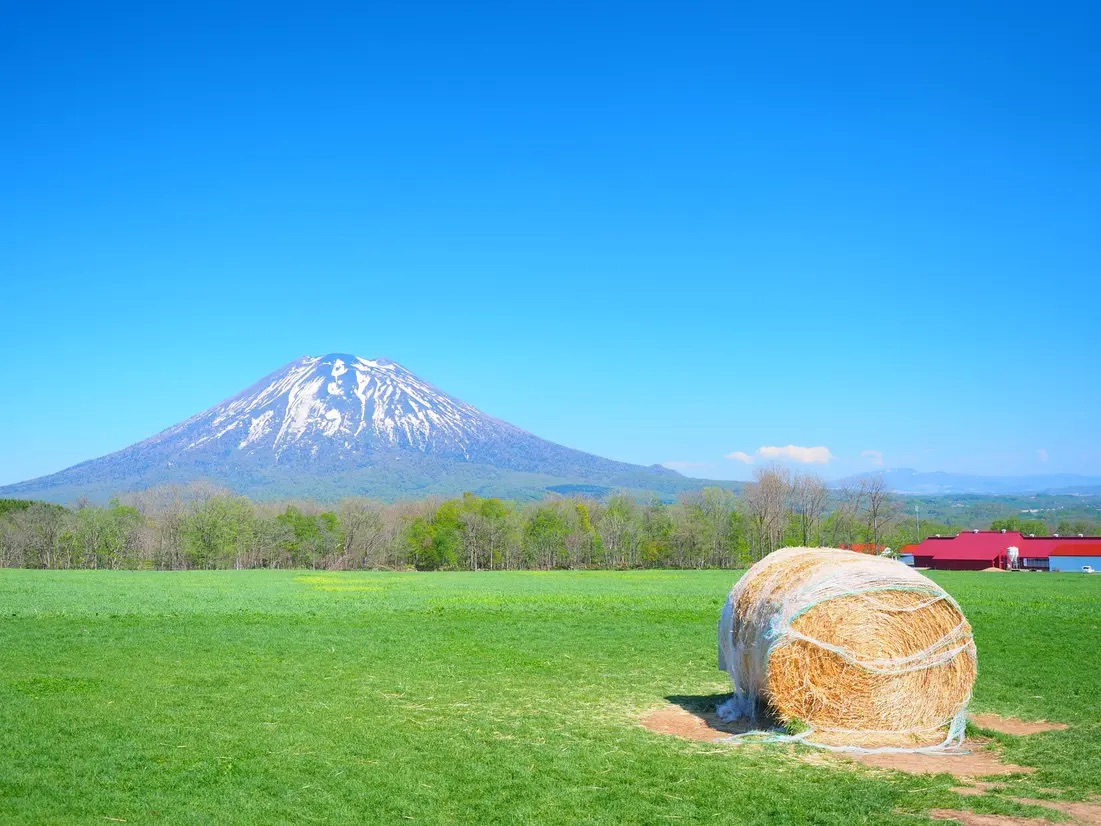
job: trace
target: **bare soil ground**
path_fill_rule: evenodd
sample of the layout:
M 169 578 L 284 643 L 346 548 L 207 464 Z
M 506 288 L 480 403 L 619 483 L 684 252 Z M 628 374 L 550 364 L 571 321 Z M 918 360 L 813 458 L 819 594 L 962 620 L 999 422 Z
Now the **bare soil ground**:
M 1035 771 L 1030 768 L 1002 762 L 996 752 L 983 748 L 977 748 L 969 754 L 886 753 L 882 754 L 837 754 L 838 759 L 852 760 L 874 767 L 916 773 L 949 773 L 961 778 L 1028 773 Z M 669 705 L 648 713 L 641 718 L 642 725 L 654 732 L 695 740 L 716 742 L 736 733 L 742 733 L 748 730 L 745 726 L 733 725 L 721 722 L 713 712 L 692 712 L 676 705 Z M 994 715 L 981 715 L 984 720 L 983 727 L 1003 731 Z M 1017 728 L 1021 721 L 1007 720 L 1006 728 Z M 986 742 L 971 740 L 973 746 L 983 746 Z M 1058 727 L 1062 724 L 1044 724 Z
M 917 774 L 938 773 L 948 773 L 958 778 L 965 779 L 977 777 L 1032 773 L 1034 769 L 1001 761 L 997 752 L 980 747 L 967 754 L 919 754 L 903 753 L 869 754 L 845 754 L 840 756 L 869 766 Z M 970 740 L 972 748 L 982 745 Z
M 982 728 L 1016 736 L 1026 736 L 1047 731 L 1064 730 L 1069 727 L 1063 723 L 1043 721 L 1025 721 L 1012 717 L 1004 717 L 994 714 L 972 714 L 969 718 L 974 724 Z
M 972 738 L 969 742 L 974 749 L 970 754 L 823 754 L 824 759 L 852 760 L 872 767 L 915 773 L 948 773 L 974 784 L 953 788 L 960 795 L 979 796 L 1005 788 L 999 784 L 973 780 L 982 777 L 1030 773 L 1035 769 L 1003 762 L 996 751 L 985 747 L 989 741 Z M 715 742 L 734 734 L 747 732 L 747 727 L 722 722 L 713 712 L 694 712 L 677 705 L 671 704 L 641 716 L 640 723 L 651 731 L 692 740 Z M 1045 819 L 986 814 L 959 810 L 935 809 L 928 814 L 936 820 L 953 820 L 968 826 L 1045 826 L 1051 822 Z M 981 728 L 1021 736 L 1068 728 L 1065 724 L 1042 721 L 1032 722 L 990 714 L 978 714 L 970 718 Z M 1010 798 L 1019 803 L 1047 808 L 1068 815 L 1075 824 L 1101 824 L 1101 803 L 1056 801 Z
M 933 809 L 927 814 L 934 819 L 956 821 L 967 826 L 1048 826 L 1049 821 L 1032 818 L 978 813 L 974 812 L 943 809 Z
M 1044 818 L 1035 818 L 985 814 L 958 810 L 934 809 L 928 813 L 933 819 L 958 821 L 966 826 L 1047 826 L 1052 822 Z M 1010 799 L 1018 803 L 1041 807 L 1060 812 L 1068 816 L 1074 824 L 1082 824 L 1086 826 L 1094 826 L 1101 823 L 1101 804 L 1093 802 L 1074 802 L 1041 800 L 1015 797 Z M 955 789 L 954 791 L 971 794 L 971 790 Z

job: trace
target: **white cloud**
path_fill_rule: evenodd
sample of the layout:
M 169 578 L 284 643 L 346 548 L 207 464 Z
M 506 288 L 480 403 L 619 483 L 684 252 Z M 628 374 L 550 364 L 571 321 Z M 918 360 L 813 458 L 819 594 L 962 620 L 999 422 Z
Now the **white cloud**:
M 1037 450 L 1038 461 L 1044 462 L 1048 462 L 1049 456 L 1047 449 L 1041 449 Z
M 737 461 L 747 464 L 752 464 L 757 458 L 777 460 L 787 460 L 809 464 L 826 464 L 834 458 L 829 449 L 823 446 L 807 447 L 789 445 L 784 447 L 776 446 L 763 446 L 757 449 L 753 456 L 742 451 L 736 451 L 724 455 L 726 459 Z
M 754 461 L 754 457 L 742 451 L 735 451 L 725 455 L 725 459 L 738 461 L 747 464 L 752 464 Z
M 874 450 L 863 450 L 860 456 L 870 459 L 875 466 L 883 466 L 884 462 L 884 459 L 882 451 Z
M 801 463 L 814 464 L 826 464 L 834 458 L 828 448 L 823 446 L 811 447 L 789 445 L 784 447 L 774 446 L 763 446 L 757 450 L 757 454 L 763 458 L 776 459 L 787 459 Z

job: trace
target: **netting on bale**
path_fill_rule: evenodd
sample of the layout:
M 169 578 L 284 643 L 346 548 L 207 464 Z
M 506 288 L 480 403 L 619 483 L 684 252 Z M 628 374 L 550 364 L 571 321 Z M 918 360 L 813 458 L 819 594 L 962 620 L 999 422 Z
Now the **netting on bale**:
M 724 607 L 719 624 L 719 667 L 731 674 L 735 694 L 716 709 L 721 719 L 760 721 L 771 718 L 787 725 L 802 724 L 801 733 L 780 738 L 838 750 L 913 751 L 952 749 L 962 744 L 966 711 L 977 669 L 976 651 L 970 626 L 956 601 L 927 577 L 896 560 L 830 548 L 787 548 L 772 553 L 753 566 L 734 587 Z

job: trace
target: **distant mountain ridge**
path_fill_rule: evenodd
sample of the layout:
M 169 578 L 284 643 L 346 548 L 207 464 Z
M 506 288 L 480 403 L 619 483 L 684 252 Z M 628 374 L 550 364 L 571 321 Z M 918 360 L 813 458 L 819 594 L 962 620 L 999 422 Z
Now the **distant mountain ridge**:
M 831 487 L 838 488 L 853 484 L 870 477 L 883 477 L 890 489 L 896 493 L 918 495 L 973 494 L 977 495 L 1050 494 L 1075 494 L 1092 495 L 1101 494 L 1101 477 L 1066 474 L 997 477 L 939 472 L 921 472 L 906 468 L 893 468 L 846 477 L 831 483 Z
M 621 489 L 670 495 L 711 483 L 688 479 L 660 465 L 647 467 L 614 461 L 555 444 L 489 415 L 427 383 L 396 362 L 336 353 L 324 356 L 300 358 L 225 401 L 130 447 L 50 475 L 0 488 L 0 495 L 67 501 L 83 495 L 94 499 L 163 483 L 208 479 L 245 494 L 263 497 L 368 495 L 388 499 L 436 494 L 453 495 L 469 489 L 488 495 L 537 496 L 576 489 L 591 492 Z

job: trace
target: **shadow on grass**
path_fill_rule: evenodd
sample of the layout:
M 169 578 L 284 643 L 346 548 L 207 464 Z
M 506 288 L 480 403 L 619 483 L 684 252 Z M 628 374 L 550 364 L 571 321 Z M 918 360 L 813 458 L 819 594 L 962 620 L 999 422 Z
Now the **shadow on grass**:
M 728 692 L 722 694 L 692 695 L 666 695 L 666 700 L 699 720 L 701 724 L 709 729 L 725 734 L 741 734 L 753 731 L 783 731 L 782 726 L 766 713 L 759 713 L 754 719 L 741 719 L 731 722 L 722 721 L 716 713 L 716 707 L 731 696 Z
M 725 693 L 700 695 L 669 695 L 665 697 L 667 701 L 693 714 L 713 713 L 718 705 L 730 697 L 730 692 Z

